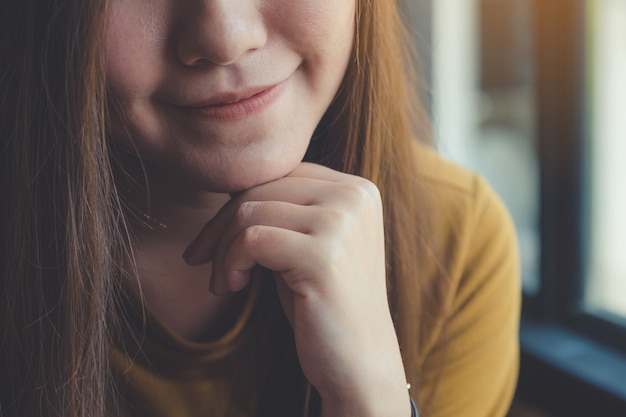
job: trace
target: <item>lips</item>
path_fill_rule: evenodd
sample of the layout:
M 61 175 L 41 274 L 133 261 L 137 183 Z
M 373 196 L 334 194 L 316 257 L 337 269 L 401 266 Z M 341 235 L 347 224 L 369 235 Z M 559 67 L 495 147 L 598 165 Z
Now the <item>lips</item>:
M 199 108 L 215 106 L 222 106 L 236 103 L 258 95 L 277 86 L 275 84 L 270 86 L 252 88 L 242 91 L 225 93 L 216 95 L 206 100 L 191 101 L 186 104 L 179 105 L 180 107 Z
M 210 121 L 223 122 L 232 122 L 242 120 L 262 112 L 272 104 L 283 91 L 285 82 L 269 86 L 257 87 L 235 92 L 230 92 L 216 95 L 204 100 L 192 100 L 188 101 L 183 104 L 173 104 L 174 108 L 183 113 Z

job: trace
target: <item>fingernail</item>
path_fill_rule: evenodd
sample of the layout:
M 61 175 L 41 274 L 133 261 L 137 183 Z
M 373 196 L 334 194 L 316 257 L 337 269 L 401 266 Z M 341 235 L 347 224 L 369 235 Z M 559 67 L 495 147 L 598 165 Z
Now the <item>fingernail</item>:
M 198 258 L 198 254 L 194 253 L 194 251 L 196 247 L 195 241 L 188 246 L 182 256 L 186 263 L 190 264 L 191 265 L 196 265 L 202 261 Z

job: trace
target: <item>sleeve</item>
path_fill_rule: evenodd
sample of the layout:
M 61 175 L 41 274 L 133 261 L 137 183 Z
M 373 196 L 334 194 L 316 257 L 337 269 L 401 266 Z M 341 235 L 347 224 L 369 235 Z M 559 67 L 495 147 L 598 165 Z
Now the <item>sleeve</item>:
M 474 177 L 467 205 L 453 240 L 454 251 L 449 263 L 449 292 L 447 318 L 435 342 L 429 351 L 423 366 L 423 386 L 427 398 L 424 409 L 420 409 L 421 417 L 504 417 L 507 413 L 516 387 L 519 364 L 519 343 L 518 338 L 521 297 L 518 252 L 514 227 L 508 212 L 491 188 L 480 177 Z

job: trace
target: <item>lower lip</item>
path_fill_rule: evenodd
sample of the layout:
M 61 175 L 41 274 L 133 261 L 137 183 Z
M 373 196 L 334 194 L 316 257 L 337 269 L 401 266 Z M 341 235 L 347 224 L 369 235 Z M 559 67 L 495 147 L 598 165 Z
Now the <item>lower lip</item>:
M 246 99 L 233 103 L 200 107 L 178 107 L 185 112 L 209 121 L 224 122 L 233 122 L 243 120 L 257 114 L 261 113 L 275 102 L 284 88 L 285 81 Z

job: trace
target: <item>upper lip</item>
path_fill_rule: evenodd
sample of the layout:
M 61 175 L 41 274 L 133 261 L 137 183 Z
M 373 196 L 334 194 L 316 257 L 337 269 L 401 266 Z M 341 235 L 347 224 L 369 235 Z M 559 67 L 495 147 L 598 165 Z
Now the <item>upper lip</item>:
M 212 106 L 219 106 L 231 104 L 248 99 L 272 88 L 278 84 L 276 84 L 251 87 L 237 90 L 215 93 L 205 98 L 190 98 L 178 100 L 172 100 L 171 103 L 178 107 L 195 108 L 200 108 Z

